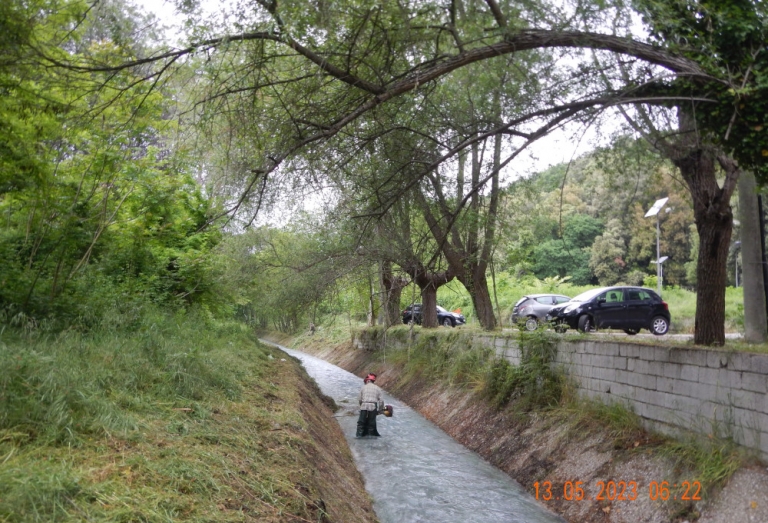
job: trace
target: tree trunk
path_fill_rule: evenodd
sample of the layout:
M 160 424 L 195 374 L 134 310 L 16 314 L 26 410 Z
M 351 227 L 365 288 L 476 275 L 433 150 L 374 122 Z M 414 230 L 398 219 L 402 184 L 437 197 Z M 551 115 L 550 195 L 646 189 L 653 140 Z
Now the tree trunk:
M 421 294 L 422 306 L 421 311 L 423 328 L 434 328 L 439 327 L 437 313 L 437 302 L 436 295 L 437 287 L 430 284 L 421 289 Z
M 766 306 L 762 265 L 758 204 L 755 178 L 751 173 L 745 172 L 739 178 L 739 202 L 741 226 L 741 239 L 743 274 L 743 293 L 745 340 L 749 343 L 765 343 L 768 338 L 768 332 L 766 322 Z
M 421 290 L 421 321 L 422 328 L 438 328 L 436 291 L 441 286 L 449 282 L 455 277 L 451 270 L 436 272 L 428 271 L 420 262 L 400 265 L 411 277 L 413 281 Z
M 726 180 L 722 189 L 717 185 L 716 174 L 716 157 L 711 151 L 700 148 L 696 148 L 672 160 L 678 167 L 690 190 L 693 200 L 694 220 L 700 237 L 697 273 L 697 301 L 695 321 L 694 343 L 706 345 L 723 345 L 725 340 L 725 290 L 727 279 L 727 261 L 733 221 L 730 199 L 733 190 L 732 186 L 738 177 L 735 164 L 726 165 L 726 160 L 720 157 L 720 162 L 726 171 Z
M 392 264 L 388 261 L 382 261 L 380 265 L 381 302 L 380 311 L 380 323 L 386 326 L 398 325 L 402 321 L 400 314 L 400 302 L 402 290 L 408 282 L 406 279 L 399 276 L 395 276 L 392 271 Z
M 485 263 L 479 264 L 473 263 L 464 269 L 462 276 L 457 277 L 467 290 L 470 295 L 478 321 L 484 330 L 493 330 L 496 325 L 496 318 L 494 313 L 492 301 L 485 274 Z

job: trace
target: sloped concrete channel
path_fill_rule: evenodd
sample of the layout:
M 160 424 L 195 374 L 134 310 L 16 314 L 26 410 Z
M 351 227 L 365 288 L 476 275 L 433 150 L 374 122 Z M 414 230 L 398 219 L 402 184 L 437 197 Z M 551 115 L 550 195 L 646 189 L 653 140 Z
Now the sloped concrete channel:
M 277 345 L 280 349 L 300 360 L 310 376 L 314 378 L 324 393 L 335 400 L 342 408 L 336 415 L 372 498 L 375 512 L 382 523 L 453 522 L 482 523 L 544 523 L 565 521 L 539 504 L 514 480 L 456 442 L 448 435 L 418 413 L 389 395 L 385 395 L 385 402 L 394 406 L 394 416 L 390 418 L 379 417 L 380 438 L 354 438 L 358 410 L 357 395 L 362 384 L 361 378 L 316 357 Z

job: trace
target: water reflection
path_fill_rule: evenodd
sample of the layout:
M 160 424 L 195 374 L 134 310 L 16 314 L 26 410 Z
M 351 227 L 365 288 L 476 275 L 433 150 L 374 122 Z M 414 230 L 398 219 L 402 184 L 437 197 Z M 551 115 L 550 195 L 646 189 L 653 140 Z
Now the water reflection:
M 449 522 L 485 523 L 496 522 L 522 523 L 560 522 L 564 520 L 543 508 L 511 478 L 456 442 L 439 428 L 403 403 L 385 393 L 385 402 L 394 406 L 394 417 L 378 416 L 379 438 L 354 439 L 358 410 L 357 395 L 363 383 L 361 378 L 314 356 L 281 347 L 287 353 L 301 360 L 309 375 L 315 379 L 324 393 L 334 399 L 343 409 L 336 413 L 359 469 L 365 479 L 367 489 L 374 500 L 374 509 L 382 523 Z

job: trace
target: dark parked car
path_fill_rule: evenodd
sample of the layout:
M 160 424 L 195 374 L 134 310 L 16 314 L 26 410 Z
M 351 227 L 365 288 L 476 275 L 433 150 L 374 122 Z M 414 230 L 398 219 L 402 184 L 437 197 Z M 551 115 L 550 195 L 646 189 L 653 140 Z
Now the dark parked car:
M 448 311 L 442 307 L 437 306 L 438 324 L 448 327 L 454 327 L 457 325 L 461 325 L 466 323 L 465 317 L 459 313 Z M 412 306 L 409 305 L 402 313 L 403 323 L 408 324 L 412 321 L 420 325 L 422 321 L 421 310 L 421 304 L 413 304 L 413 313 L 411 312 Z
M 587 291 L 575 297 L 571 301 L 552 308 L 547 315 L 547 320 L 551 322 L 556 330 L 562 332 L 568 327 L 577 329 L 583 332 L 589 332 L 599 328 L 603 329 L 620 329 L 630 335 L 636 334 L 643 328 L 650 330 L 653 334 L 662 335 L 668 333 L 671 317 L 667 305 L 655 291 L 647 288 L 618 286 L 620 287 L 606 287 Z
M 563 295 L 551 294 L 530 294 L 523 297 L 515 303 L 510 319 L 513 324 L 524 323 L 527 330 L 532 331 L 538 327 L 539 323 L 545 321 L 547 314 L 553 306 L 570 301 L 571 298 Z

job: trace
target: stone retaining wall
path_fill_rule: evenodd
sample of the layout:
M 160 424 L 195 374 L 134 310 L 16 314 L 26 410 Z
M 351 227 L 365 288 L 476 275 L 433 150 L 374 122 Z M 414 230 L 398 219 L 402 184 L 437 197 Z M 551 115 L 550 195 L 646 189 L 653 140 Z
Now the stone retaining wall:
M 733 438 L 739 444 L 758 451 L 763 459 L 768 459 L 768 355 L 705 349 L 649 346 L 626 342 L 587 337 L 559 340 L 556 362 L 578 387 L 581 393 L 607 403 L 618 401 L 625 404 L 641 417 L 648 428 L 668 433 L 678 433 L 682 430 Z M 468 343 L 490 347 L 513 364 L 520 364 L 520 354 L 516 337 L 509 335 L 477 335 Z M 353 339 L 356 348 L 374 350 L 382 346 L 383 338 L 361 336 L 358 332 Z M 387 339 L 387 347 L 404 348 L 402 337 L 393 336 Z

